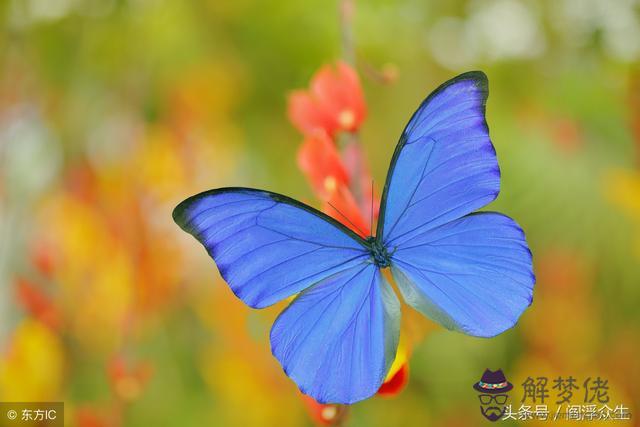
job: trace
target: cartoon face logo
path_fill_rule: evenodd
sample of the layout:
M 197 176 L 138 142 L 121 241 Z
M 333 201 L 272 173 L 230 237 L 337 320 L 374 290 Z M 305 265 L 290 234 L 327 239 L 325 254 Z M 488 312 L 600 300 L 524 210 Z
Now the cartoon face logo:
M 482 415 L 487 419 L 491 421 L 496 421 L 502 417 L 505 411 L 505 405 L 508 399 L 508 393 L 514 386 L 506 380 L 502 370 L 493 371 L 486 369 L 482 376 L 481 380 L 474 384 L 473 388 L 479 392 L 480 408 Z

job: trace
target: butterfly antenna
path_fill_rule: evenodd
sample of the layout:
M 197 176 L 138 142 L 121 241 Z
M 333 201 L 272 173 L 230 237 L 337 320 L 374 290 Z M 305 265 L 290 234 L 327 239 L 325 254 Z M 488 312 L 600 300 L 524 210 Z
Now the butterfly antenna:
M 372 237 L 373 233 L 373 217 L 374 217 L 373 213 L 374 207 L 373 208 L 374 200 L 374 181 L 372 178 L 371 189 L 371 196 L 370 221 L 370 234 Z
M 366 236 L 366 233 L 364 232 L 356 225 L 345 215 L 333 205 L 329 202 L 327 202 L 329 205 L 330 206 L 337 212 L 350 224 L 356 229 L 364 236 Z

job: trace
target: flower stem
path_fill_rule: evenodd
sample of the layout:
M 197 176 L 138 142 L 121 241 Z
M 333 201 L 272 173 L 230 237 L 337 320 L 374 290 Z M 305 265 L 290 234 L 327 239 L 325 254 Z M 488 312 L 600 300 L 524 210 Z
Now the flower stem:
M 353 66 L 355 65 L 355 49 L 353 31 L 353 20 L 355 13 L 355 0 L 339 0 L 339 7 L 340 23 L 342 38 L 342 43 L 343 59 L 349 64 Z

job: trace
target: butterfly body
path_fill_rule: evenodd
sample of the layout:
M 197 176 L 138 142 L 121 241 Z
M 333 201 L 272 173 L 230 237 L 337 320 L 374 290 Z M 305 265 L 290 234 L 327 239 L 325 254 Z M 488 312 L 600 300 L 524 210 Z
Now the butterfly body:
M 373 236 L 369 236 L 365 241 L 368 244 L 372 262 L 379 268 L 386 268 L 391 266 L 391 257 L 386 247 Z
M 508 216 L 492 212 L 475 212 L 496 198 L 500 188 L 500 172 L 484 115 L 489 86 L 485 74 L 471 71 L 444 83 L 424 100 L 405 128 L 393 154 L 381 200 L 376 236 L 365 238 L 320 211 L 288 197 L 267 191 L 247 188 L 223 188 L 200 193 L 181 202 L 172 213 L 177 224 L 203 244 L 234 294 L 250 307 L 263 308 L 295 295 L 295 300 L 276 318 L 270 333 L 271 351 L 302 392 L 323 403 L 353 403 L 376 394 L 395 358 L 400 328 L 400 302 L 381 270 L 388 267 L 405 303 L 447 328 L 478 337 L 492 337 L 514 326 L 525 309 L 531 304 L 535 279 L 532 266 L 532 256 L 521 227 Z

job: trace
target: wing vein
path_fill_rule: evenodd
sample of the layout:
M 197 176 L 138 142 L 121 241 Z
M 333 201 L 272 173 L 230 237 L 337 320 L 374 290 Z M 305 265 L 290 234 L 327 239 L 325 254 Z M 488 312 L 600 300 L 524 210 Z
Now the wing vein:
M 412 201 L 420 185 L 425 177 L 425 173 L 429 163 L 431 156 L 433 152 L 436 141 L 432 139 L 430 140 L 434 142 L 430 146 L 430 151 L 428 155 L 421 173 L 421 176 L 410 197 L 407 204 L 401 212 L 397 217 L 389 231 L 386 235 L 391 235 L 397 224 L 398 224 L 408 208 L 408 206 Z

